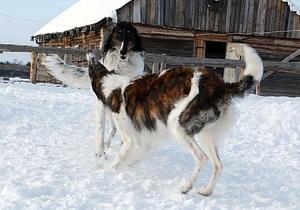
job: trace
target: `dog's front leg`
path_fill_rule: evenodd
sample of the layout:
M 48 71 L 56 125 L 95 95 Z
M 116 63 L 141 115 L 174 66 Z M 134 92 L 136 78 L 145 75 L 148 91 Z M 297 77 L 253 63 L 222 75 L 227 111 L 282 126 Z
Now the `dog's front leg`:
M 130 153 L 133 148 L 133 142 L 129 139 L 123 136 L 122 137 L 123 143 L 120 151 L 116 157 L 113 161 L 111 165 L 112 168 L 117 169 L 122 165 L 126 164 Z
M 105 155 L 104 148 L 105 150 L 104 143 L 104 138 L 105 120 L 105 109 L 103 103 L 99 100 L 97 100 L 96 105 L 96 156 L 97 158 L 104 157 Z

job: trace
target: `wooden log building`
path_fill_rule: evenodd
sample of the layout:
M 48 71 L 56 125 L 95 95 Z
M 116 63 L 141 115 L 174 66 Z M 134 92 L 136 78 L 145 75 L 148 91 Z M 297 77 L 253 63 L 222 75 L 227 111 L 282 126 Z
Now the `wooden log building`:
M 165 54 L 172 56 L 207 58 L 218 58 L 241 59 L 237 43 L 247 43 L 256 49 L 264 61 L 282 61 L 291 54 L 300 49 L 300 11 L 294 6 L 292 7 L 293 0 L 286 1 L 280 0 L 154 0 L 119 0 L 113 11 L 109 7 L 106 11 L 103 5 L 109 4 L 113 0 L 89 0 L 91 1 L 81 0 L 53 20 L 64 25 L 64 20 L 77 19 L 81 5 L 90 2 L 95 2 L 91 6 L 95 12 L 101 11 L 103 16 L 98 15 L 98 19 L 93 22 L 78 25 L 69 22 L 65 28 L 53 29 L 53 21 L 46 25 L 32 37 L 39 45 L 64 48 L 76 47 L 83 48 L 100 48 L 113 26 L 115 21 L 133 22 L 142 37 L 146 52 L 150 53 Z M 268 72 L 261 84 L 261 95 L 273 95 L 300 96 L 300 75 L 296 74 Z M 237 80 L 239 76 L 239 69 L 225 69 L 225 80 Z M 37 75 L 37 81 L 49 81 L 48 75 L 40 69 Z M 72 61 L 80 65 L 81 58 L 72 57 Z M 155 68 L 156 64 L 147 64 L 151 68 Z M 299 55 L 292 61 L 300 61 Z M 215 69 L 223 74 L 224 69 Z M 85 13 L 89 14 L 89 11 L 80 11 Z

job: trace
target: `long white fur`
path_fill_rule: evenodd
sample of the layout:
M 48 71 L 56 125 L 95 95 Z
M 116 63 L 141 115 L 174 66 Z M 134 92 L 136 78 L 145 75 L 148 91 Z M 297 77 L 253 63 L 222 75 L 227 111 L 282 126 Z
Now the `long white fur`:
M 263 74 L 263 63 L 261 59 L 254 49 L 247 45 L 245 45 L 243 46 L 244 54 L 244 58 L 246 65 L 245 72 L 244 70 L 244 75 L 251 75 L 253 76 L 255 81 L 260 82 L 261 79 Z
M 60 81 L 61 81 L 65 84 L 72 87 L 83 88 L 90 88 L 91 86 L 90 78 L 89 77 L 87 68 L 81 68 L 74 65 L 67 64 L 61 59 L 56 55 L 52 54 L 51 55 L 45 56 L 42 63 L 47 69 L 50 74 Z M 83 73 L 78 73 L 81 72 Z
M 67 64 L 61 59 L 57 55 L 51 54 L 52 55 L 45 56 L 43 60 L 43 64 L 47 69 L 49 73 L 57 79 L 66 84 L 72 87 L 85 88 L 90 88 L 91 84 L 90 79 L 88 73 L 88 69 L 83 67 L 78 67 L 74 65 Z M 120 57 L 119 50 L 117 49 L 115 50 L 109 50 L 105 57 L 102 61 L 104 66 L 110 71 L 114 70 L 116 72 L 122 75 L 125 75 L 131 78 L 133 78 L 143 74 L 144 62 L 143 53 L 137 52 L 128 52 L 126 59 L 122 60 Z
M 201 80 L 201 73 L 196 71 L 191 82 L 191 89 L 189 95 L 176 103 L 168 118 L 167 125 L 157 121 L 157 127 L 155 131 L 148 131 L 146 128 L 141 131 L 136 130 L 131 120 L 128 116 L 125 109 L 124 104 L 122 104 L 119 113 L 112 113 L 112 116 L 118 129 L 125 140 L 119 153 L 112 163 L 112 167 L 117 168 L 124 165 L 132 163 L 132 161 L 138 152 L 143 153 L 147 152 L 153 145 L 159 142 L 163 136 L 165 138 L 168 136 L 175 138 L 187 151 L 191 153 L 196 163 L 195 168 L 190 179 L 181 187 L 180 192 L 186 193 L 191 189 L 199 174 L 207 158 L 210 160 L 213 166 L 213 172 L 207 185 L 200 189 L 198 193 L 206 196 L 212 193 L 212 191 L 221 172 L 222 166 L 218 154 L 216 146 L 216 139 L 233 124 L 232 122 L 234 118 L 234 107 L 229 105 L 229 107 L 224 106 L 219 120 L 203 128 L 194 138 L 187 135 L 185 133 L 179 122 L 179 117 L 182 112 L 199 92 L 199 80 Z M 247 68 L 243 75 L 252 75 L 256 81 L 260 81 L 263 69 L 262 62 L 260 58 L 253 49 L 249 47 L 245 47 L 245 56 Z M 124 80 L 121 83 L 124 89 L 127 80 L 123 76 L 120 80 Z M 111 87 L 106 89 L 107 93 L 113 91 L 113 87 Z M 197 140 L 200 144 L 200 147 L 197 142 Z
M 133 78 L 143 74 L 144 64 L 144 57 L 143 53 L 136 52 L 132 52 L 132 51 L 128 52 L 125 59 L 123 60 L 120 58 L 119 49 L 117 49 L 113 51 L 108 51 L 103 61 L 103 65 L 110 71 L 113 70 L 118 73 L 122 75 L 125 75 L 131 78 Z
M 91 83 L 90 78 L 88 74 L 88 68 L 82 68 L 72 65 L 67 64 L 56 55 L 49 55 L 44 57 L 43 61 L 43 65 L 48 69 L 49 73 L 57 79 L 68 85 L 73 87 L 84 88 L 91 88 Z M 121 48 L 114 50 L 109 50 L 106 55 L 101 61 L 108 70 L 111 71 L 113 70 L 121 75 L 125 75 L 128 79 L 127 82 L 131 79 L 143 74 L 144 64 L 144 58 L 142 52 L 130 52 L 126 55 L 126 59 L 122 60 L 119 53 Z M 105 152 L 104 140 L 105 120 L 106 119 L 110 122 L 112 122 L 111 116 L 112 115 L 108 114 L 101 101 L 96 100 L 96 156 L 99 157 L 104 156 Z M 112 129 L 109 136 L 107 140 L 107 148 L 111 145 L 112 138 L 115 136 L 116 130 L 113 123 L 111 123 Z M 114 81 L 109 78 L 107 79 L 111 81 L 106 82 L 106 89 L 110 89 L 119 85 L 121 81 Z M 89 61 L 92 58 L 88 58 Z
M 123 75 L 109 75 L 108 77 L 104 77 L 103 82 L 103 92 L 105 96 L 105 97 L 109 97 L 109 94 L 110 96 L 112 90 L 119 88 L 122 88 L 123 86 L 128 84 L 131 80 L 131 78 L 127 76 Z

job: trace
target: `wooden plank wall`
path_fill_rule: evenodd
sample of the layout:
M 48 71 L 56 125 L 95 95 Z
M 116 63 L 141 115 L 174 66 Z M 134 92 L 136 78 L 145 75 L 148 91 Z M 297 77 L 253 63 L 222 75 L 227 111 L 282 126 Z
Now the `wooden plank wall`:
M 83 34 L 79 36 L 69 37 L 65 37 L 64 39 L 57 41 L 59 40 L 54 39 L 49 41 L 45 46 L 58 47 L 63 47 L 63 48 L 79 46 L 77 47 L 81 48 L 88 48 L 92 46 L 90 45 L 94 45 L 95 48 L 98 49 L 100 48 L 100 44 L 102 40 L 101 35 L 101 33 L 91 32 L 86 35 Z
M 118 20 L 162 26 L 176 27 L 226 33 L 252 33 L 275 37 L 290 38 L 300 38 L 300 32 L 294 31 L 286 32 L 268 33 L 275 31 L 296 30 L 300 30 L 300 16 L 291 11 L 287 3 L 280 0 L 221 0 L 217 1 L 211 0 L 133 0 L 118 10 Z
M 147 53 L 166 54 L 170 56 L 193 57 L 193 49 L 194 41 L 192 40 L 175 40 L 169 39 L 149 38 L 143 37 L 142 40 L 145 50 Z
M 298 74 L 291 74 L 276 72 L 261 82 L 261 95 L 266 96 L 282 96 L 299 97 L 300 95 L 300 75 Z

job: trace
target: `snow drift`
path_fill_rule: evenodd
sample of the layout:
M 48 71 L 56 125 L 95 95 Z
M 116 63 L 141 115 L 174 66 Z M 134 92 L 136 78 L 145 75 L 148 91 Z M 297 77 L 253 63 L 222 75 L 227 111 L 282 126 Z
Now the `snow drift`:
M 171 141 L 135 166 L 122 171 L 112 171 L 104 167 L 110 162 L 121 146 L 117 139 L 108 153 L 108 160 L 97 160 L 94 155 L 95 140 L 94 133 L 94 97 L 90 90 L 43 84 L 34 85 L 26 83 L 12 82 L 5 83 L 1 81 L 0 89 L 0 209 L 138 209 L 213 209 L 277 209 L 294 210 L 299 209 L 300 185 L 300 98 L 251 96 L 236 102 L 239 117 L 234 126 L 221 140 L 220 155 L 223 162 L 224 170 L 211 197 L 201 197 L 195 192 L 206 183 L 211 169 L 208 164 L 192 191 L 185 195 L 177 194 L 177 188 L 182 181 L 181 176 L 189 177 L 193 166 L 192 157 L 177 145 Z

